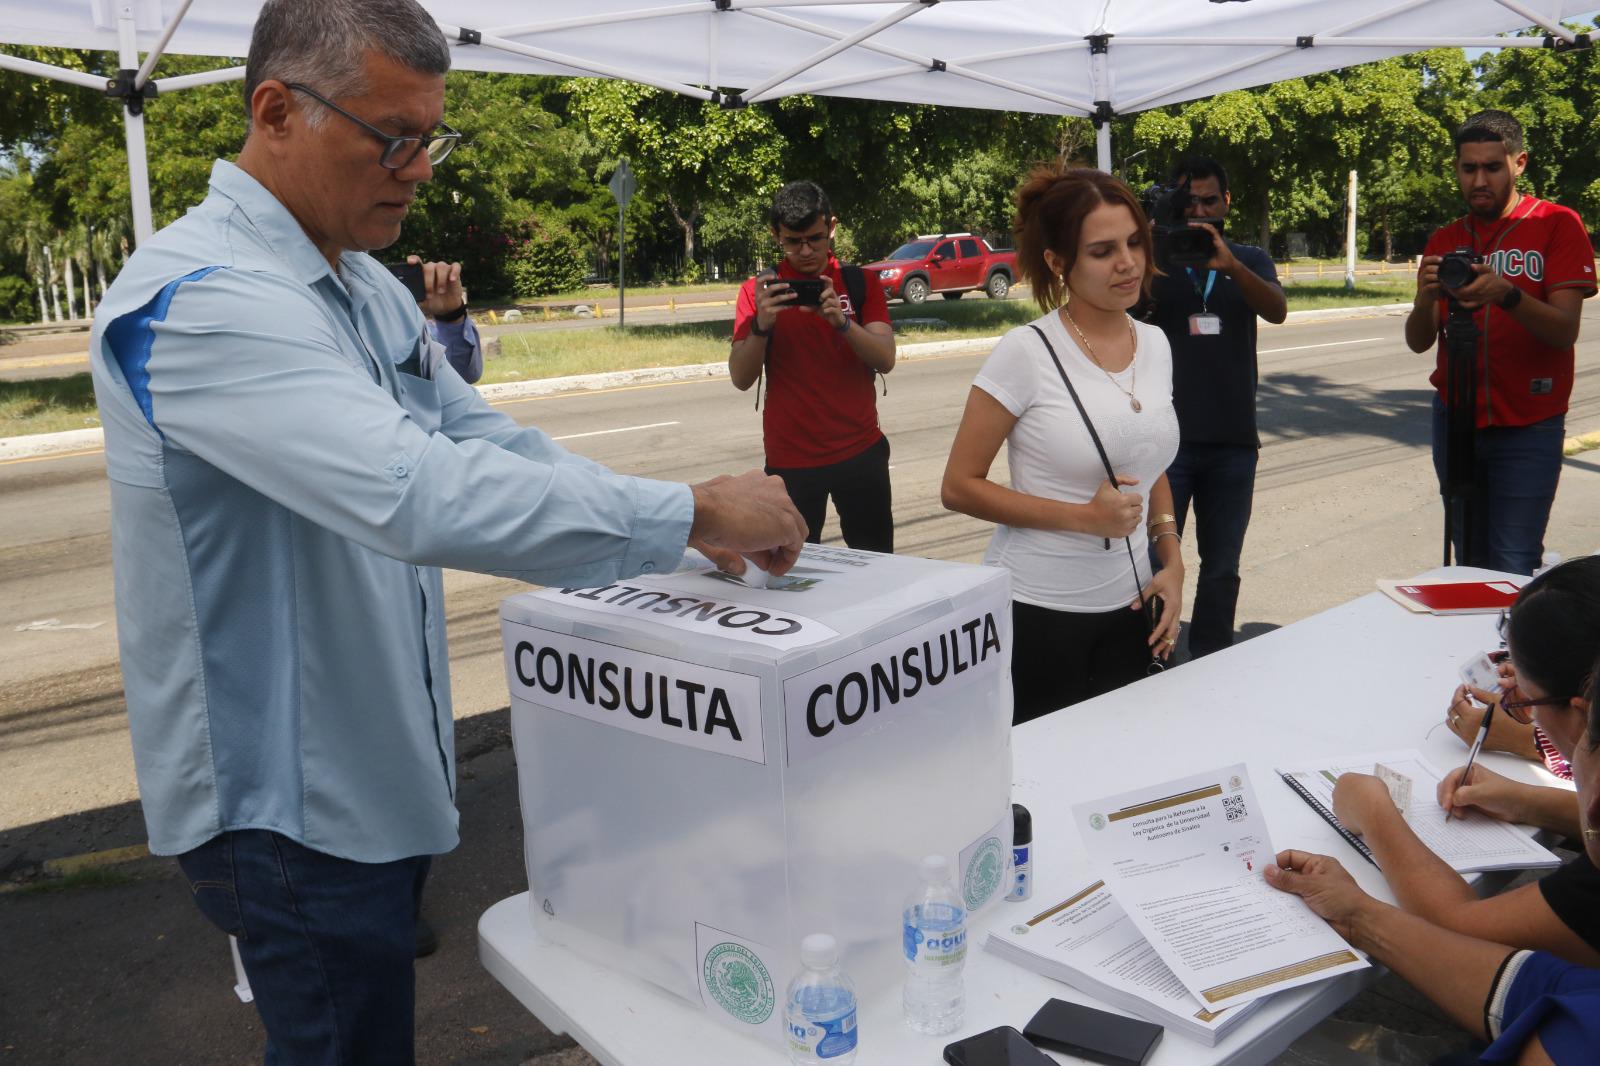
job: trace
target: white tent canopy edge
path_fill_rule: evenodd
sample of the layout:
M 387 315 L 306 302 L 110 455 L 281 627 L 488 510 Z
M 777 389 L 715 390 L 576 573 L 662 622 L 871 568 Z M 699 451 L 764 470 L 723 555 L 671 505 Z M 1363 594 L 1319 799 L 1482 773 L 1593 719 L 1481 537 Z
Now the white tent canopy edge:
M 1171 103 L 1435 47 L 1566 49 L 1590 44 L 1560 21 L 1586 10 L 1593 0 L 1345 0 L 1336 6 L 1311 0 L 1251 0 L 1249 4 L 1194 0 L 1101 0 L 1065 4 L 1036 0 L 594 0 L 586 13 L 528 21 L 526 13 L 558 6 L 514 0 L 423 0 L 452 44 L 456 68 L 626 79 L 733 107 L 804 93 L 1086 116 L 1096 121 L 1098 165 L 1111 169 L 1110 118 Z M 259 2 L 152 0 L 0 0 L 0 42 L 118 51 L 121 70 L 113 81 L 0 53 L 0 68 L 75 84 L 123 98 L 135 241 L 152 232 L 142 111 L 155 94 L 244 77 L 242 66 L 164 79 L 151 76 L 164 53 L 234 56 L 245 54 Z M 1545 36 L 1497 36 L 1533 27 Z M 1430 31 L 1436 23 L 1452 27 L 1450 36 Z

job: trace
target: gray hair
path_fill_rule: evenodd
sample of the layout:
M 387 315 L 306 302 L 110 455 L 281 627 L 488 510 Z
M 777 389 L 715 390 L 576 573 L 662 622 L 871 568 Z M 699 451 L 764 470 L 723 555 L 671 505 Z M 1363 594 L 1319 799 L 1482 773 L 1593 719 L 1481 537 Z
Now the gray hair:
M 244 93 L 247 121 L 254 91 L 264 80 L 303 83 L 332 100 L 364 93 L 365 54 L 373 50 L 412 70 L 441 76 L 450 70 L 450 48 L 432 16 L 414 0 L 266 0 L 253 27 L 246 67 Z M 310 108 L 306 121 L 315 127 L 325 118 L 325 108 Z

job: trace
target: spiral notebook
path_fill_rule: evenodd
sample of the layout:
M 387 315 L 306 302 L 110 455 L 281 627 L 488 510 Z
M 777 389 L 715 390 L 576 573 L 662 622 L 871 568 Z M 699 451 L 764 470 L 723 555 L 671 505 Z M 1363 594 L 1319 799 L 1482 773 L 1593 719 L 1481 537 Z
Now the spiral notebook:
M 1437 786 L 1444 776 L 1416 750 L 1392 750 L 1345 757 L 1292 768 L 1279 768 L 1275 771 L 1305 802 L 1369 862 L 1378 865 L 1367 844 L 1339 822 L 1333 811 L 1333 790 L 1339 776 L 1348 772 L 1371 773 L 1378 762 L 1412 779 L 1412 799 L 1402 815 L 1421 841 L 1457 872 L 1551 868 L 1560 865 L 1559 858 L 1516 827 L 1472 811 L 1447 820 L 1436 800 Z

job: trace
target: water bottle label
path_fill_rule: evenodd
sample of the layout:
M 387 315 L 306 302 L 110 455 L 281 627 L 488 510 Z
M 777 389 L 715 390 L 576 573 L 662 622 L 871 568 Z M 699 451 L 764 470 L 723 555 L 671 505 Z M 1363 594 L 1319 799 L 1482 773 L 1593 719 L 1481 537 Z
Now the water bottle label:
M 785 1016 L 787 1039 L 791 1051 L 810 1055 L 823 1060 L 843 1056 L 853 1051 L 857 1045 L 856 1012 L 853 1006 L 847 1013 L 839 1017 L 823 1021 L 808 1018 L 802 1013 L 787 1010 Z
M 921 916 L 920 924 L 914 911 L 908 912 L 903 925 L 903 946 L 907 960 L 935 966 L 954 966 L 963 962 L 966 955 L 966 930 L 962 921 L 964 915 L 959 908 L 929 906 Z

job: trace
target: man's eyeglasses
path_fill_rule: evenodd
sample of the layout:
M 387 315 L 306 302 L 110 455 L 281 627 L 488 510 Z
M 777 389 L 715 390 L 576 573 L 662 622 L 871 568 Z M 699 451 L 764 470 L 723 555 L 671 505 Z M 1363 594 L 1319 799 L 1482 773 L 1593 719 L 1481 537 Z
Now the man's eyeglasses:
M 1543 706 L 1562 706 L 1568 704 L 1573 697 L 1549 697 L 1537 699 L 1509 699 L 1513 695 L 1521 695 L 1520 689 L 1513 685 L 1499 705 L 1500 709 L 1516 721 L 1523 724 L 1531 724 L 1533 720 L 1532 708 Z
M 393 136 L 340 107 L 307 86 L 297 83 L 285 83 L 289 89 L 307 94 L 323 105 L 361 127 L 384 145 L 378 164 L 388 170 L 400 170 L 411 164 L 419 153 L 425 150 L 430 164 L 436 166 L 442 163 L 459 144 L 462 134 L 443 122 L 426 136 Z
M 784 236 L 779 238 L 780 245 L 787 251 L 798 251 L 802 246 L 814 249 L 825 249 L 830 239 L 829 232 L 823 231 L 805 236 L 797 237 Z

